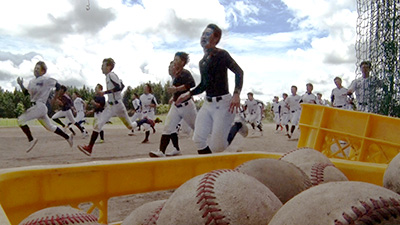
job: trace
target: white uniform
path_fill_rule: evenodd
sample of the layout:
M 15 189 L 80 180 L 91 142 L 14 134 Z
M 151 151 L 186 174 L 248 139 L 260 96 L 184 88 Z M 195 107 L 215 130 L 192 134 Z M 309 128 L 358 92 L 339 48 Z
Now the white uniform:
M 84 109 L 85 103 L 83 99 L 79 97 L 77 97 L 73 102 L 75 110 L 76 110 L 76 114 L 75 121 L 79 123 L 81 123 L 83 122 L 85 117 L 85 113 Z
M 348 89 L 350 91 L 355 93 L 357 101 L 357 109 L 361 111 L 369 112 L 369 108 L 368 104 L 370 95 L 370 90 L 373 86 L 377 85 L 377 80 L 371 77 L 367 77 L 369 78 L 359 78 L 353 81 Z
M 155 120 L 155 108 L 149 106 L 152 104 L 158 105 L 157 101 L 153 94 L 149 93 L 147 94 L 142 94 L 140 97 L 141 106 L 142 118 L 147 118 L 153 120 Z M 144 131 L 148 131 L 151 127 L 148 123 L 143 123 Z
M 251 124 L 255 124 L 256 126 L 260 124 L 261 124 L 262 115 L 261 114 L 261 109 L 258 103 L 259 103 L 258 101 L 254 99 L 252 100 L 247 99 L 245 102 L 246 110 L 247 111 L 246 120 Z
M 134 122 L 138 120 L 142 119 L 141 107 L 141 103 L 139 99 L 138 98 L 134 98 L 136 99 L 132 100 L 132 104 L 134 109 L 135 109 L 135 112 L 131 119 L 132 122 Z
M 297 95 L 291 95 L 287 97 L 285 101 L 289 107 L 290 117 L 290 121 L 292 126 L 298 125 L 301 113 L 301 109 L 300 102 L 301 98 L 300 96 L 296 94 Z
M 303 103 L 313 104 L 317 104 L 316 103 L 318 100 L 317 96 L 312 93 L 306 93 L 302 95 L 301 99 Z
M 55 79 L 46 77 L 45 76 L 41 76 L 31 80 L 28 85 L 27 89 L 30 95 L 31 103 L 32 101 L 33 106 L 31 107 L 18 118 L 18 124 L 21 126 L 26 125 L 27 122 L 34 119 L 38 119 L 43 126 L 49 131 L 54 132 L 58 127 L 52 124 L 50 119 L 47 114 L 48 110 L 46 106 L 46 102 L 52 89 L 56 86 L 57 82 Z
M 283 100 L 279 102 L 281 111 L 280 110 L 281 121 L 281 125 L 284 126 L 288 124 L 290 119 L 290 112 L 287 104 L 285 100 Z
M 339 89 L 337 87 L 332 90 L 331 98 L 333 98 L 333 102 L 332 103 L 334 107 L 346 109 L 348 108 L 347 105 L 348 104 L 347 99 L 347 95 L 348 89 L 347 89 L 343 87 Z
M 76 121 L 74 117 L 71 109 L 72 101 L 70 97 L 66 94 L 65 94 L 61 97 L 61 101 L 63 102 L 62 110 L 59 111 L 54 114 L 51 118 L 54 119 L 66 117 L 70 124 L 75 124 Z
M 121 89 L 120 91 L 114 92 L 107 94 L 108 98 L 107 103 L 108 103 L 106 107 L 98 120 L 98 122 L 94 127 L 94 131 L 99 132 L 101 131 L 104 125 L 108 122 L 110 118 L 114 116 L 118 116 L 127 128 L 131 130 L 133 127 L 124 104 L 123 103 L 121 93 Z M 122 82 L 114 72 L 111 72 L 106 75 L 106 84 L 107 90 L 111 90 L 115 87 L 114 83 L 119 84 L 117 85 L 122 86 Z
M 280 118 L 281 105 L 280 102 L 273 102 L 272 104 L 272 108 L 271 108 L 274 114 L 274 120 L 277 125 L 279 125 L 281 123 L 280 120 L 281 116 Z

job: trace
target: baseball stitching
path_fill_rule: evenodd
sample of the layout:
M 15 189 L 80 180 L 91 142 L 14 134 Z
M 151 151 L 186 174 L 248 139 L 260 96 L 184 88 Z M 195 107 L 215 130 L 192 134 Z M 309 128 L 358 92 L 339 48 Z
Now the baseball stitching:
M 69 224 L 79 224 L 87 222 L 97 222 L 97 218 L 94 216 L 90 214 L 78 213 L 74 213 L 76 214 L 69 214 L 63 215 L 65 214 L 48 217 L 50 216 L 47 216 L 42 218 L 38 218 L 34 220 L 28 221 L 20 225 L 39 225 L 37 224 L 44 225 L 55 225 L 60 224 L 58 225 Z
M 286 156 L 296 151 L 303 149 L 310 149 L 306 147 L 301 147 L 303 148 L 298 148 L 287 152 L 282 155 L 279 159 L 280 160 L 281 160 Z
M 311 181 L 313 186 L 317 185 L 323 182 L 324 182 L 324 172 L 325 168 L 329 166 L 333 166 L 332 164 L 320 163 L 315 163 L 317 164 L 313 164 L 313 167 L 312 165 L 310 175 Z
M 230 172 L 234 172 L 234 170 L 215 170 L 205 174 L 198 185 L 196 198 L 198 198 L 197 204 L 201 205 L 200 206 L 199 210 L 203 212 L 202 217 L 206 219 L 205 225 L 211 224 L 220 225 L 227 225 L 230 223 L 225 220 L 225 216 L 221 213 L 221 209 L 218 207 L 218 203 L 215 200 L 216 198 L 214 190 L 214 186 L 217 179 L 222 173 Z
M 375 224 L 390 220 L 392 218 L 398 218 L 400 215 L 400 200 L 392 198 L 386 199 L 379 197 L 379 200 L 373 199 L 369 199 L 369 203 L 360 200 L 361 206 L 352 206 L 351 209 L 355 215 L 355 217 L 344 212 L 343 211 L 342 215 L 345 221 L 346 222 L 342 222 L 335 218 L 335 225 L 349 225 L 360 224 L 357 222 L 361 222 L 364 224 Z
M 144 221 L 146 225 L 155 225 L 157 220 L 158 220 L 160 213 L 163 208 L 165 204 L 165 202 L 164 202 L 159 206 L 158 206 L 150 216 L 150 218 L 145 220 L 146 221 Z

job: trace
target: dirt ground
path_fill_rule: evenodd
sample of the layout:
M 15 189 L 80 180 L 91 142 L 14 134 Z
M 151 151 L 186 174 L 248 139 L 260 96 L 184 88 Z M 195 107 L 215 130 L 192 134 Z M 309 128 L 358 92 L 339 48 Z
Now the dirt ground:
M 62 138 L 54 134 L 47 131 L 42 126 L 32 126 L 31 129 L 34 137 L 39 139 L 38 143 L 32 151 L 26 154 L 25 150 L 29 145 L 25 134 L 18 128 L 0 128 L 0 168 L 10 168 L 37 165 L 49 165 L 68 164 L 102 160 L 111 160 L 143 158 L 147 158 L 149 151 L 158 149 L 161 132 L 163 128 L 163 124 L 156 124 L 157 133 L 150 135 L 150 143 L 144 144 L 141 143 L 144 137 L 144 133 L 137 131 L 135 136 L 128 136 L 128 130 L 124 126 L 116 125 L 106 125 L 104 129 L 105 133 L 105 142 L 100 144 L 96 144 L 94 152 L 91 157 L 86 156 L 77 149 L 77 145 L 88 144 L 89 138 L 83 139 L 81 134 L 78 132 L 74 139 L 74 147 L 70 148 L 67 142 Z M 244 138 L 238 134 L 232 144 L 226 151 L 230 152 L 243 151 L 287 152 L 296 148 L 299 135 L 298 130 L 290 141 L 284 132 L 275 133 L 275 124 L 264 124 L 264 131 L 262 136 L 260 132 L 249 129 L 249 133 L 248 137 Z M 109 203 L 109 222 L 121 221 L 128 216 L 131 211 L 143 204 L 155 200 L 166 199 L 172 194 L 173 190 L 163 191 L 125 196 L 111 199 Z M 197 150 L 193 147 L 193 142 L 190 135 L 180 134 L 180 146 L 183 155 L 197 155 Z M 92 129 L 90 124 L 86 126 L 90 134 Z M 167 152 L 171 150 L 171 142 Z M 74 130 L 79 131 L 76 127 Z

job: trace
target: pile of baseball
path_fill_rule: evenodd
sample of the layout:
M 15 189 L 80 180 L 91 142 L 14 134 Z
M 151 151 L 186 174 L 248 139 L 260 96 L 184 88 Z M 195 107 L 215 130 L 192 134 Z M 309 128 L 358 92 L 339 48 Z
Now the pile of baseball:
M 281 225 L 361 225 L 383 224 L 388 225 L 400 224 L 400 156 L 395 157 L 388 166 L 384 178 L 384 187 L 362 182 L 348 181 L 347 177 L 331 163 L 327 157 L 318 151 L 308 148 L 300 148 L 284 154 L 280 159 L 272 159 L 266 158 L 249 161 L 239 166 L 233 170 L 229 169 L 215 170 L 195 177 L 182 184 L 168 199 L 149 202 L 137 208 L 123 221 L 122 225 L 140 225 L 144 224 L 171 225 L 256 225 L 260 224 Z M 77 216 L 79 212 L 73 212 L 73 216 L 67 214 L 66 218 L 83 218 L 84 222 L 75 224 L 97 224 L 88 215 Z M 31 224 L 39 216 L 35 216 L 20 224 Z M 42 214 L 40 218 L 51 218 Z

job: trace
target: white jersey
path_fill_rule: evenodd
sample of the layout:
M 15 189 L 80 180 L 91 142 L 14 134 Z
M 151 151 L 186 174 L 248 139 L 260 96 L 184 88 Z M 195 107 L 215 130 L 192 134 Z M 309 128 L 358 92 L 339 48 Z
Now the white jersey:
M 116 83 L 121 86 L 122 84 L 122 82 L 114 72 L 111 72 L 106 75 L 106 84 L 107 90 L 111 90 L 115 87 L 114 83 Z M 109 102 L 122 101 L 121 91 L 117 91 L 119 92 L 114 92 L 107 94 Z
M 287 104 L 285 100 L 283 100 L 279 102 L 280 108 L 281 112 L 280 110 L 281 115 L 284 114 L 288 114 L 289 112 L 289 107 L 288 109 Z
M 272 111 L 275 113 L 279 113 L 281 109 L 280 110 L 281 105 L 280 102 L 273 102 L 272 105 Z
M 85 103 L 82 98 L 78 97 L 74 100 L 73 105 L 74 103 L 74 107 L 78 113 L 79 112 L 84 111 L 84 107 Z
M 146 113 L 153 112 L 156 110 L 152 107 L 149 106 L 152 104 L 158 105 L 156 104 L 158 104 L 156 99 L 153 94 L 149 93 L 150 94 L 142 94 L 140 97 L 140 101 L 142 105 L 142 113 Z
M 40 76 L 30 81 L 27 88 L 26 88 L 30 94 L 31 102 L 40 102 L 45 104 L 46 103 L 50 93 L 52 89 L 56 86 L 57 82 L 55 79 L 43 76 Z
M 333 103 L 332 101 L 333 106 L 338 107 L 342 107 L 346 105 L 347 105 L 347 94 L 348 90 L 346 88 L 342 87 L 343 88 L 335 88 L 332 90 L 331 99 L 333 96 Z
M 287 97 L 285 101 L 289 107 L 290 111 L 294 111 L 299 110 L 301 109 L 300 102 L 301 98 L 300 96 L 296 94 L 297 95 L 291 95 Z
M 357 101 L 359 104 L 368 102 L 368 98 L 370 94 L 370 89 L 374 86 L 377 81 L 377 80 L 371 77 L 367 77 L 369 78 L 359 78 L 353 81 L 348 89 L 350 91 L 355 93 Z
M 253 99 L 254 100 L 248 100 L 248 98 L 245 102 L 245 107 L 246 105 L 247 111 L 250 115 L 251 114 L 259 113 L 260 110 L 258 109 L 260 108 L 258 104 L 257 100 Z
M 139 99 L 138 98 L 134 98 L 136 99 L 132 100 L 132 104 L 134 109 L 136 112 L 140 112 L 140 110 L 141 104 Z
M 303 103 L 315 104 L 317 101 L 317 96 L 312 93 L 307 93 L 306 91 L 306 93 L 302 95 L 301 99 Z

